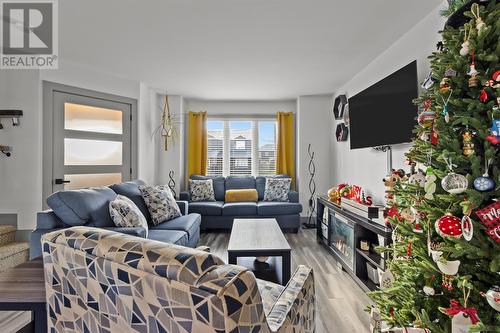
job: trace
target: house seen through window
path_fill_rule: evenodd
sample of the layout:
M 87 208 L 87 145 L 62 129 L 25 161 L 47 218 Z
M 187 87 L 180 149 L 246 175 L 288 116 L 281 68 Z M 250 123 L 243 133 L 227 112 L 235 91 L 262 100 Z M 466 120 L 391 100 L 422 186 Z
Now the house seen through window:
M 208 152 L 207 157 L 207 175 L 213 176 L 244 175 L 274 175 L 276 172 L 276 121 L 269 119 L 247 119 L 243 120 L 221 119 L 209 119 L 207 122 Z

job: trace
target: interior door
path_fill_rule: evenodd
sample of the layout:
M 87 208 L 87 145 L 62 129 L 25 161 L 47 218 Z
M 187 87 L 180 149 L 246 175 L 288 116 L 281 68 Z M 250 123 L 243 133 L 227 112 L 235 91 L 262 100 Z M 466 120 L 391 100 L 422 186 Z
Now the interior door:
M 54 91 L 53 96 L 53 167 L 52 188 L 53 192 L 64 189 L 76 189 L 99 186 L 106 186 L 131 179 L 131 118 L 132 106 L 125 103 L 62 92 Z

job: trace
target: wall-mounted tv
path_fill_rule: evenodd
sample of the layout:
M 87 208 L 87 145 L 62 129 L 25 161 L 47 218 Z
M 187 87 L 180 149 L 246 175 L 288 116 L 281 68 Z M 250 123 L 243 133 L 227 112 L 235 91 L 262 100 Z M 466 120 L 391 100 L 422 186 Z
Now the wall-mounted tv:
M 416 124 L 417 108 L 412 102 L 418 95 L 418 85 L 416 60 L 349 99 L 350 137 L 350 148 L 354 149 L 404 143 L 412 141 L 412 131 Z

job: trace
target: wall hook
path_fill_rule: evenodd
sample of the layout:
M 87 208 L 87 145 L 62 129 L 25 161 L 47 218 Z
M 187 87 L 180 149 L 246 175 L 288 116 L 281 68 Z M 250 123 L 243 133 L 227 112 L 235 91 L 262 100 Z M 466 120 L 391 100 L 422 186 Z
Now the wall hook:
M 0 145 L 0 152 L 8 157 L 12 156 L 11 155 L 11 149 L 12 151 L 11 147 L 7 146 Z

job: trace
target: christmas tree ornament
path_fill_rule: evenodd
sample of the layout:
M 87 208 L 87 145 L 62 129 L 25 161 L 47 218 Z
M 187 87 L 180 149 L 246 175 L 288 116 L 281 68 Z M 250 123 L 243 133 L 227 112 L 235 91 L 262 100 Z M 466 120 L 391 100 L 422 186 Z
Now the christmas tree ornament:
M 446 213 L 445 215 L 435 221 L 435 230 L 440 236 L 444 238 L 448 237 L 459 238 L 462 236 L 462 232 L 461 221 L 458 217 L 455 216 L 450 213 Z
M 447 92 L 451 89 L 450 84 L 450 79 L 446 77 L 444 77 L 440 82 L 440 91 L 441 93 L 445 93 Z
M 469 82 L 469 87 L 476 87 L 479 85 L 479 81 L 477 77 L 477 76 L 479 73 L 476 69 L 474 59 L 474 49 L 472 49 L 471 52 L 471 57 L 472 61 L 470 66 L 469 67 L 469 71 L 466 73 L 471 77 L 468 82 Z
M 386 289 L 391 288 L 395 280 L 394 276 L 390 270 L 388 269 L 382 273 L 380 279 L 380 288 L 382 289 Z
M 481 222 L 486 228 L 485 232 L 494 240 L 498 243 L 500 243 L 500 201 L 497 200 L 493 203 L 475 212 L 476 216 L 479 218 Z
M 448 104 L 454 90 L 450 89 L 450 93 L 445 101 L 442 95 L 441 98 L 443 102 L 443 109 L 442 114 L 444 118 L 446 123 L 449 123 L 449 115 Z
M 442 179 L 441 184 L 442 188 L 447 192 L 453 194 L 459 194 L 464 192 L 468 187 L 468 181 L 466 177 L 462 175 L 454 173 L 453 169 L 456 165 L 452 163 L 451 158 L 444 158 L 445 161 L 450 172 Z
M 381 333 L 382 323 L 380 312 L 377 308 L 372 306 L 370 312 L 370 332 L 373 333 Z
M 412 253 L 412 241 L 409 241 L 407 245 L 406 253 L 407 257 L 411 257 Z
M 401 210 L 401 216 L 404 222 L 411 223 L 413 223 L 415 220 L 415 216 L 412 211 L 411 208 L 406 207 Z
M 423 172 L 419 170 L 418 171 L 410 176 L 408 180 L 409 184 L 416 185 L 423 188 L 426 180 L 425 181 L 425 176 Z
M 476 20 L 476 29 L 477 29 L 479 34 L 481 34 L 486 26 L 485 22 L 484 22 L 480 16 L 479 5 L 476 3 L 474 3 L 471 7 L 471 11 Z
M 432 126 L 431 130 L 430 139 L 431 144 L 435 146 L 438 144 L 438 140 L 439 136 L 437 131 L 435 127 L 436 126 Z
M 424 111 L 420 113 L 418 117 L 418 121 L 419 125 L 425 128 L 428 128 L 432 126 L 435 119 L 436 119 L 436 115 L 435 112 L 431 111 Z
M 492 118 L 492 125 L 490 129 L 490 131 L 491 135 L 490 135 L 485 138 L 493 145 L 497 145 L 500 141 L 500 119 L 498 119 Z M 493 118 L 493 113 L 497 111 L 498 110 L 498 106 L 494 106 L 494 110 L 493 111 L 492 116 Z
M 464 33 L 464 41 L 461 45 L 461 49 L 460 49 L 459 53 L 461 56 L 465 56 L 469 54 L 470 50 L 469 33 L 467 29 L 468 28 L 465 28 Z
M 491 178 L 489 176 L 488 172 L 491 161 L 491 159 L 487 161 L 485 161 L 485 172 L 482 176 L 478 177 L 474 180 L 474 188 L 479 192 L 487 192 L 492 191 L 495 187 L 495 181 Z
M 426 181 L 424 185 L 424 188 L 425 194 L 424 198 L 429 200 L 433 200 L 434 198 L 433 194 L 435 193 L 436 189 L 436 185 L 435 183 L 437 179 L 436 175 L 434 175 L 434 171 L 433 171 L 432 167 L 429 166 L 426 171 Z
M 486 298 L 487 301 L 490 306 L 498 312 L 500 312 L 500 287 L 496 286 L 494 286 L 485 293 L 481 292 L 481 295 Z
M 434 84 L 435 82 L 433 76 L 432 78 L 432 73 L 431 71 L 421 84 L 421 86 L 422 88 L 427 90 L 431 88 Z
M 490 87 L 497 89 L 498 88 L 500 88 L 500 70 L 496 70 L 492 75 L 492 80 L 496 83 Z
M 453 285 L 454 277 L 458 272 L 459 267 L 461 263 L 459 260 L 450 261 L 446 260 L 442 257 L 443 252 L 439 251 L 433 251 L 433 259 L 438 267 L 438 268 L 442 274 L 442 281 L 441 285 L 446 289 L 450 291 L 453 289 Z
M 445 77 L 453 77 L 457 76 L 457 71 L 450 67 L 445 71 L 445 74 L 444 72 Z
M 487 102 L 488 98 L 488 95 L 485 89 L 486 88 L 483 88 L 480 93 L 479 100 L 484 103 Z
M 473 137 L 473 133 L 467 128 L 466 129 L 462 134 L 463 140 L 463 153 L 465 156 L 469 156 L 474 154 L 475 150 L 474 149 L 474 144 L 472 141 Z
M 424 293 L 428 296 L 434 296 L 435 294 L 435 289 L 431 286 L 424 286 L 423 289 Z
M 473 237 L 473 225 L 472 220 L 471 220 L 469 215 L 464 215 L 461 220 L 461 224 L 462 234 L 465 240 L 470 241 Z
M 455 300 L 450 300 L 450 307 L 442 309 L 442 311 L 452 317 L 451 326 L 451 333 L 465 333 L 470 332 L 470 327 L 476 325 L 480 321 L 477 315 L 477 310 L 473 308 L 466 308 L 462 306 L 459 302 Z
M 493 179 L 489 177 L 488 173 L 486 173 L 481 176 L 476 178 L 474 181 L 474 188 L 479 192 L 488 192 L 494 189 L 495 187 L 495 183 Z

